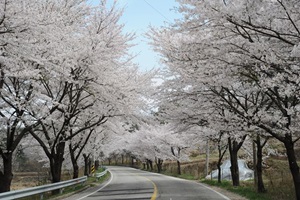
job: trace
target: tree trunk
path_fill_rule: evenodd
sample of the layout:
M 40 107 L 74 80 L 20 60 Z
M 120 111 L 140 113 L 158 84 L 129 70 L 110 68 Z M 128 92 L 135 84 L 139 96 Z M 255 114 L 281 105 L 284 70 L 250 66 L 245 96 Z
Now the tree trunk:
M 84 174 L 85 176 L 89 176 L 89 165 L 88 167 L 89 163 L 89 155 L 83 154 L 84 160 Z
M 238 159 L 238 144 L 236 140 L 231 141 L 231 140 L 229 137 L 228 139 L 229 148 L 230 156 L 231 165 L 230 169 L 232 178 L 232 182 L 233 186 L 238 186 L 240 185 L 239 180 L 239 176 Z
M 299 167 L 297 163 L 297 160 L 295 154 L 294 148 L 294 144 L 291 136 L 286 136 L 284 142 L 285 147 L 286 149 L 289 165 L 290 169 L 293 179 L 296 195 L 296 199 L 300 200 L 300 180 Z
M 152 160 L 148 159 L 147 158 L 147 162 L 150 167 L 150 171 L 153 171 L 153 164 Z
M 3 163 L 3 171 L 4 172 L 0 171 L 0 193 L 10 191 L 11 182 L 13 178 L 12 169 L 12 153 L 5 153 L 2 155 Z
M 177 160 L 177 174 L 180 175 L 181 175 L 181 164 L 179 160 Z
M 97 159 L 95 162 L 95 170 L 97 171 L 99 167 L 100 163 L 99 159 L 98 161 Z
M 79 177 L 79 167 L 77 163 L 73 163 L 73 179 L 75 179 Z
M 157 172 L 160 173 L 161 173 L 162 169 L 162 166 L 163 160 L 158 158 L 159 159 L 155 158 L 155 160 L 157 167 Z
M 260 137 L 261 136 L 257 135 L 257 162 L 256 167 L 257 183 L 257 190 L 259 193 L 263 193 L 267 191 L 266 190 L 264 186 L 262 175 L 262 152 L 263 146 L 261 144 Z
M 149 162 L 147 158 L 146 163 L 146 169 L 149 170 L 150 168 Z
M 222 176 L 221 172 L 222 174 L 221 165 L 221 160 L 219 159 L 217 164 L 218 172 L 218 183 L 221 183 Z
M 218 143 L 218 161 L 217 165 L 218 169 L 218 183 L 221 183 L 222 178 L 222 174 L 221 163 L 224 156 L 227 150 L 228 146 L 228 144 L 224 146 L 221 145 L 222 138 L 223 132 L 221 132 L 219 136 Z
M 88 174 L 90 175 L 91 174 L 92 160 L 90 157 L 88 160 Z
M 56 152 L 53 156 L 50 162 L 50 167 L 52 178 L 52 183 L 56 183 L 61 181 L 62 164 L 64 160 L 64 155 L 65 143 L 64 141 L 60 141 L 56 147 Z M 59 194 L 59 190 L 53 190 L 52 193 L 53 195 L 58 194 Z
M 71 144 L 69 146 L 69 150 L 72 164 L 73 170 L 73 179 L 78 178 L 79 176 L 79 167 L 77 163 L 77 161 L 75 157 L 75 150 L 73 150 Z
M 209 153 L 210 155 L 209 146 L 209 140 L 207 140 L 206 143 L 206 154 L 205 169 L 205 175 L 207 176 L 209 173 Z

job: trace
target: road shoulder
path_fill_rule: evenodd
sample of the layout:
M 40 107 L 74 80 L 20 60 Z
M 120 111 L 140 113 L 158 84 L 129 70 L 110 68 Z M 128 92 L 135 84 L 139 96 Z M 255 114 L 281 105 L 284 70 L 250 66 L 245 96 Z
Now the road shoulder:
M 248 200 L 247 198 L 234 193 L 227 190 L 223 189 L 219 187 L 213 186 L 203 183 L 200 183 L 222 194 L 232 200 Z M 198 180 L 197 182 L 199 183 Z

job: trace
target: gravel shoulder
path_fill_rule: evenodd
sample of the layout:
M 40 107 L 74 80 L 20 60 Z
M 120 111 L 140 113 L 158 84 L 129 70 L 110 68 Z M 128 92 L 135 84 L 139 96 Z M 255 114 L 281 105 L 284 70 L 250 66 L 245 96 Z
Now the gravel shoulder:
M 226 196 L 232 200 L 248 200 L 247 198 L 234 193 L 224 189 L 214 186 L 209 185 L 204 183 L 200 183 L 222 194 Z

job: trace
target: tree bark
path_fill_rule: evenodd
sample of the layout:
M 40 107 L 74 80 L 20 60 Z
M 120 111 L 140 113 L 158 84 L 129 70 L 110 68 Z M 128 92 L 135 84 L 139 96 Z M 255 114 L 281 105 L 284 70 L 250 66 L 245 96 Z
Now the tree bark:
M 155 160 L 157 167 L 157 172 L 160 173 L 161 173 L 162 169 L 162 166 L 163 160 L 159 158 L 155 158 Z
M 54 157 L 50 158 L 50 164 L 52 179 L 52 183 L 56 183 L 61 181 L 62 168 L 62 164 L 64 160 L 64 155 L 65 143 L 61 137 L 59 143 L 56 147 L 56 153 L 51 155 Z M 58 194 L 59 194 L 59 190 L 53 190 L 52 193 L 53 195 Z
M 78 162 L 74 163 L 73 164 L 73 179 L 75 179 L 79 177 L 79 167 L 77 163 Z
M 84 174 L 85 176 L 89 176 L 89 155 L 85 154 L 83 154 L 84 160 Z
M 300 182 L 299 165 L 298 167 L 296 156 L 295 157 L 294 144 L 292 138 L 290 135 L 286 135 L 284 142 L 285 147 L 286 149 L 289 165 L 290 169 L 293 179 L 296 195 L 296 199 L 300 199 Z
M 180 175 L 181 175 L 181 164 L 179 160 L 177 160 L 177 174 Z
M 153 164 L 152 160 L 148 159 L 147 160 L 147 165 L 149 165 L 150 169 L 150 171 L 153 171 Z
M 12 152 L 8 152 L 10 153 L 3 153 L 2 157 L 3 161 L 3 171 L 4 172 L 0 171 L 0 193 L 10 191 L 11 182 L 13 178 L 12 167 Z
M 222 174 L 221 163 L 224 156 L 227 150 L 228 146 L 228 144 L 224 145 L 225 146 L 221 145 L 222 139 L 222 137 L 224 133 L 222 132 L 220 132 L 219 137 L 217 141 L 218 145 L 218 161 L 217 165 L 218 171 L 218 183 L 221 183 L 222 178 Z
M 79 167 L 77 163 L 77 161 L 75 157 L 75 150 L 74 148 L 74 152 L 71 146 L 71 143 L 69 146 L 70 155 L 73 169 L 73 179 L 78 178 L 79 176 Z
M 95 170 L 97 171 L 99 167 L 100 163 L 99 159 L 98 161 L 97 159 L 95 162 Z
M 261 136 L 257 135 L 257 140 L 256 138 L 257 146 L 256 144 L 257 148 L 257 162 L 256 167 L 257 183 L 257 189 L 258 193 L 262 193 L 266 192 L 266 190 L 264 186 L 262 175 L 262 151 L 264 144 L 262 146 L 261 142 L 260 137 Z
M 228 143 L 230 156 L 231 165 L 230 169 L 231 173 L 232 181 L 233 186 L 239 186 L 240 184 L 239 179 L 239 175 L 238 158 L 238 152 L 243 143 L 247 136 L 245 135 L 244 135 L 239 143 L 234 139 L 233 140 L 229 137 L 228 139 Z
M 238 158 L 238 154 L 237 156 L 238 150 L 237 152 L 234 148 L 233 150 L 230 150 L 230 158 L 231 164 L 230 171 L 231 169 L 232 182 L 233 186 L 238 186 L 240 185 L 239 180 L 239 175 Z M 234 143 L 233 145 L 235 145 Z
M 150 168 L 149 162 L 147 158 L 146 163 L 146 169 L 149 170 Z

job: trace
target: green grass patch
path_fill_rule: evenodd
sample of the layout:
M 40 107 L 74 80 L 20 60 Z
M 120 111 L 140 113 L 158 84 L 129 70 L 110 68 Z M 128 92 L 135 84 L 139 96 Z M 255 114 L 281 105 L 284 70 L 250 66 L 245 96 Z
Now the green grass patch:
M 272 200 L 272 198 L 266 193 L 261 194 L 256 192 L 255 188 L 253 186 L 253 182 L 242 182 L 241 181 L 240 186 L 236 187 L 232 186 L 232 183 L 229 181 L 222 180 L 221 184 L 216 181 L 218 180 L 202 180 L 201 182 L 206 184 L 222 188 L 229 191 L 237 194 L 241 196 L 245 197 L 250 200 Z
M 172 173 L 165 171 L 163 171 L 162 174 L 166 175 L 180 178 L 190 180 L 196 180 L 195 176 L 194 176 L 190 174 L 183 174 L 179 175 L 176 173 Z

